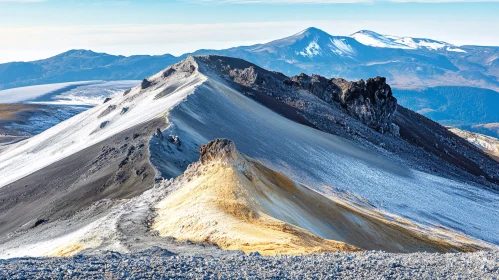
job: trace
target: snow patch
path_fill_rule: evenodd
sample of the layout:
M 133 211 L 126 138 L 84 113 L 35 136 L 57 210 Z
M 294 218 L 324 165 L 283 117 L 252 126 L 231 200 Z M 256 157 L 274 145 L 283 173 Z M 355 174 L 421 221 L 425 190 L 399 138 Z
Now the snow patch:
M 392 40 L 387 40 L 383 38 L 370 36 L 370 35 L 362 33 L 357 33 L 352 35 L 352 38 L 365 45 L 382 48 L 393 48 L 408 49 L 412 49 L 412 48 L 406 45 L 399 43 L 397 43 Z
M 38 85 L 4 90 L 0 91 L 0 103 L 17 103 L 21 102 L 41 104 L 62 105 L 80 105 L 95 106 L 101 104 L 105 98 L 135 86 L 141 81 L 129 80 L 124 81 L 86 81 L 63 83 Z
M 355 52 L 353 48 L 348 44 L 346 43 L 344 39 L 342 39 L 330 38 L 330 42 L 332 43 L 331 48 L 332 52 L 338 55 L 343 56 L 351 56 L 355 54 Z
M 457 48 L 448 47 L 447 50 L 448 51 L 452 52 L 456 52 L 467 53 L 466 51 L 461 49 Z
M 310 42 L 308 46 L 302 51 L 301 50 L 298 54 L 303 55 L 301 56 L 312 58 L 316 56 L 321 55 L 321 49 L 319 45 L 318 45 L 316 41 L 312 41 L 314 42 Z
M 360 43 L 369 46 L 383 48 L 410 49 L 414 50 L 419 49 L 437 50 L 441 50 L 445 49 L 446 51 L 455 52 L 467 52 L 448 43 L 429 39 L 425 39 L 406 37 L 401 37 L 389 35 L 384 35 L 380 34 L 370 31 L 361 31 L 351 35 L 351 37 L 358 41 Z

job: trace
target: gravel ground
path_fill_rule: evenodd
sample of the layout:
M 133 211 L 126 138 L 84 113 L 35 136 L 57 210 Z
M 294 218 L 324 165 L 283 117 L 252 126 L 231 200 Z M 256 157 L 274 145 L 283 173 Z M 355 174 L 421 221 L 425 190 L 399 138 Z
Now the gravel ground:
M 217 257 L 194 257 L 174 255 L 168 251 L 158 248 L 154 248 L 143 252 L 123 255 L 113 252 L 107 252 L 100 255 L 80 255 L 70 258 L 25 258 L 0 260 L 0 279 L 31 279 L 35 278 L 50 279 L 166 279 L 174 278 L 179 279 L 275 279 L 279 278 L 294 279 L 327 279 L 331 278 L 352 279 L 435 279 L 441 278 L 450 279 L 499 279 L 499 252 L 489 252 L 446 254 L 417 253 L 413 254 L 392 254 L 372 251 L 359 253 L 324 254 L 295 257 L 289 256 L 263 257 L 256 253 L 248 255 L 240 254 Z

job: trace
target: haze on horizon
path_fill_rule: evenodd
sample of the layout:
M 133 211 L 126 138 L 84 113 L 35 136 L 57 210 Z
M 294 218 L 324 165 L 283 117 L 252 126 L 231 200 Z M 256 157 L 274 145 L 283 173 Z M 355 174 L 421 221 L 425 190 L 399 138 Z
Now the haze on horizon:
M 490 35 L 490 30 L 499 30 L 499 22 L 495 12 L 499 10 L 499 1 L 447 0 L 428 1 L 418 0 L 278 0 L 174 0 L 160 1 L 156 0 L 136 1 L 94 0 L 69 1 L 55 0 L 0 0 L 0 63 L 14 61 L 27 61 L 46 58 L 71 49 L 88 49 L 98 52 L 123 55 L 146 54 L 168 54 L 178 55 L 200 49 L 217 49 L 261 43 L 291 35 L 311 26 L 319 28 L 333 35 L 347 35 L 365 29 L 384 34 L 436 39 L 459 45 L 499 45 L 499 37 Z

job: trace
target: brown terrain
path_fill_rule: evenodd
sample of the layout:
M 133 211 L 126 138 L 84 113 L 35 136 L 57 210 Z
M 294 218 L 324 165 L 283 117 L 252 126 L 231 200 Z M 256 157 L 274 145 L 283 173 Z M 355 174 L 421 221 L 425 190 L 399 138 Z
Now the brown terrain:
M 27 138 L 29 136 L 23 135 L 19 135 L 14 131 L 10 129 L 6 128 L 6 126 L 11 124 L 14 122 L 19 122 L 23 123 L 27 122 L 29 117 L 36 113 L 40 112 L 41 105 L 25 104 L 0 104 L 0 145 L 8 144 L 14 142 Z
M 247 253 L 257 251 L 263 255 L 289 254 L 294 255 L 328 252 L 367 250 L 381 250 L 392 252 L 426 251 L 431 252 L 472 251 L 479 249 L 473 245 L 454 245 L 435 237 L 431 238 L 409 227 L 407 222 L 403 227 L 393 222 L 388 222 L 375 213 L 368 214 L 330 199 L 300 184 L 296 183 L 281 173 L 271 170 L 260 163 L 237 152 L 232 141 L 225 139 L 217 139 L 201 147 L 201 161 L 192 165 L 181 180 L 186 184 L 168 196 L 157 205 L 158 216 L 154 220 L 153 228 L 159 231 L 161 235 L 174 237 L 181 241 L 212 242 L 226 250 L 242 250 Z

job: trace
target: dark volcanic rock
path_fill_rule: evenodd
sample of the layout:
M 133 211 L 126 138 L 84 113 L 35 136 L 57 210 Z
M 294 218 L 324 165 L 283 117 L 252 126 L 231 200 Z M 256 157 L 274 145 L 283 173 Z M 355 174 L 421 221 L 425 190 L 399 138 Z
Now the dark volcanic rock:
M 228 80 L 252 90 L 248 95 L 262 103 L 264 99 L 257 93 L 263 93 L 297 109 L 302 110 L 306 101 L 302 94 L 303 90 L 332 105 L 341 107 L 349 114 L 371 128 L 382 133 L 393 132 L 392 120 L 397 107 L 397 100 L 393 97 L 391 89 L 384 77 L 378 77 L 365 81 L 351 82 L 341 79 L 330 79 L 317 75 L 309 76 L 303 73 L 289 78 L 281 73 L 271 72 L 243 60 L 233 58 L 213 56 L 205 56 L 196 58 L 201 60 L 220 72 Z
M 331 104 L 334 101 L 339 101 L 339 97 L 341 93 L 341 89 L 334 83 L 330 80 L 318 75 L 312 75 L 311 77 L 303 73 L 302 74 L 289 78 L 297 85 L 323 100 Z
M 118 107 L 115 105 L 109 105 L 104 111 L 99 114 L 98 118 L 101 118 L 107 115 L 116 109 Z
M 178 147 L 182 146 L 181 145 L 181 142 L 178 136 L 174 135 L 169 135 L 168 137 L 168 141 L 173 144 L 174 144 Z
M 339 101 L 347 110 L 350 114 L 370 127 L 375 129 L 382 133 L 384 133 L 392 130 L 392 123 L 395 112 L 397 108 L 397 99 L 393 97 L 391 88 L 386 82 L 386 78 L 382 77 L 368 79 L 366 83 L 362 80 L 355 82 L 349 82 L 343 79 L 333 79 L 332 82 L 339 86 L 342 91 L 339 97 Z
M 168 77 L 174 73 L 175 73 L 176 70 L 173 68 L 168 68 L 167 70 L 163 72 L 163 76 L 164 78 Z
M 386 79 L 382 77 L 377 77 L 373 79 L 368 79 L 366 83 L 362 80 L 356 82 L 352 82 L 341 79 L 328 79 L 318 75 L 309 76 L 303 73 L 289 79 L 303 89 L 323 100 L 329 103 L 339 103 L 351 115 L 370 127 L 382 133 L 393 131 L 392 123 L 393 117 L 397 107 L 397 100 L 393 96 L 390 86 L 386 83 Z
M 102 129 L 106 127 L 109 123 L 109 121 L 105 121 L 101 123 L 99 127 Z

